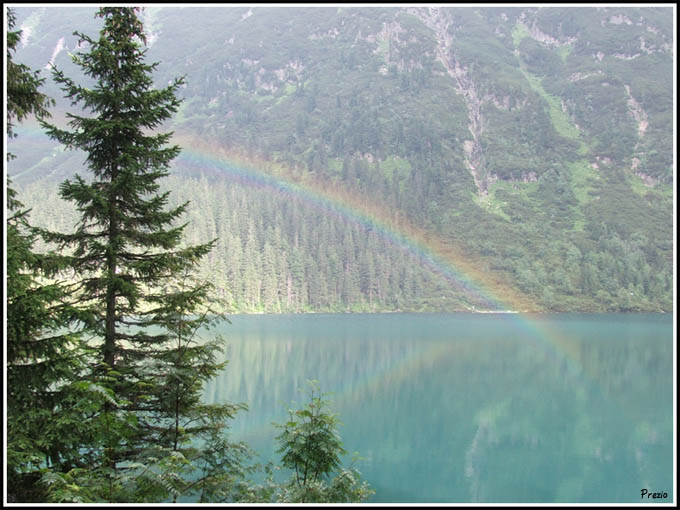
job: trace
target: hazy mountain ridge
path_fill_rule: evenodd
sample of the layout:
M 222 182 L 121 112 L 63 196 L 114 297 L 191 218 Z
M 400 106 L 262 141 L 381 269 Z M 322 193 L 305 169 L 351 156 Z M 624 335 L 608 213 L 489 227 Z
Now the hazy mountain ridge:
M 180 133 L 250 152 L 254 157 L 275 161 L 364 195 L 402 212 L 417 225 L 463 247 L 480 257 L 480 265 L 501 275 L 545 308 L 563 310 L 634 309 L 672 309 L 672 17 L 665 8 L 334 8 L 249 8 L 149 7 L 144 18 L 150 25 L 149 60 L 159 62 L 158 83 L 186 73 L 185 102 L 172 127 Z M 75 29 L 93 36 L 99 28 L 89 8 L 17 9 L 18 23 L 28 35 L 16 59 L 38 70 L 54 56 L 56 65 L 75 77 L 67 56 L 79 43 L 70 33 Z M 58 152 L 49 160 L 36 160 L 20 135 L 15 152 L 31 172 L 12 171 L 20 185 L 51 174 L 57 179 L 75 171 L 73 157 Z M 62 95 L 51 84 L 44 90 L 57 99 Z M 363 289 L 354 299 L 369 301 Z

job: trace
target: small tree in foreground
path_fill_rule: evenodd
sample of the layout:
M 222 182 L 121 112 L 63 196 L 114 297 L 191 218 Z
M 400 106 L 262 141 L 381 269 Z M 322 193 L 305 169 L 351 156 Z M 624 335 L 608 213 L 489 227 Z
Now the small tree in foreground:
M 289 421 L 281 424 L 277 423 L 273 424 L 283 431 L 276 438 L 279 445 L 277 452 L 283 454 L 282 465 L 293 472 L 289 480 L 281 484 L 274 483 L 271 465 L 267 469 L 269 476 L 265 485 L 248 489 L 241 501 L 288 503 L 347 503 L 364 501 L 374 493 L 368 484 L 361 480 L 361 474 L 353 466 L 357 459 L 356 455 L 350 468 L 341 468 L 341 456 L 347 453 L 342 444 L 337 428 L 340 423 L 336 414 L 328 411 L 327 394 L 321 394 L 317 381 L 309 381 L 309 401 L 306 406 L 300 409 L 289 409 Z

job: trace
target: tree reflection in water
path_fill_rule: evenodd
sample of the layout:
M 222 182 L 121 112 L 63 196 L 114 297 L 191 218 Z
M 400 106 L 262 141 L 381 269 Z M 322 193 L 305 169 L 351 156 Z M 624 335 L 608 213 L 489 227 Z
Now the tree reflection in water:
M 539 338 L 531 338 L 511 320 L 500 316 L 391 314 L 377 315 L 236 316 L 223 332 L 228 339 L 228 366 L 219 379 L 206 388 L 207 401 L 245 401 L 251 409 L 235 420 L 232 433 L 258 449 L 264 460 L 275 459 L 272 421 L 281 421 L 307 379 L 318 379 L 323 391 L 332 392 L 331 403 L 344 425 L 339 428 L 345 448 L 367 458 L 358 467 L 377 493 L 372 501 L 420 502 L 638 502 L 641 488 L 667 491 L 672 502 L 672 380 L 672 321 L 664 316 L 549 316 L 536 319 L 558 336 L 569 356 Z

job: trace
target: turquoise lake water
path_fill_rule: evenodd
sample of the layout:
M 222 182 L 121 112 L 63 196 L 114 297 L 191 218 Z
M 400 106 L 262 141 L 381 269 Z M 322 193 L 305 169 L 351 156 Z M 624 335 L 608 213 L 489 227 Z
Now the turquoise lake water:
M 273 421 L 283 422 L 292 401 L 305 402 L 304 388 L 308 379 L 318 380 L 322 390 L 330 393 L 331 406 L 344 424 L 339 429 L 345 448 L 366 458 L 356 466 L 376 492 L 369 502 L 435 503 L 576 502 L 641 502 L 641 490 L 668 494 L 657 502 L 674 502 L 673 487 L 673 355 L 673 321 L 670 315 L 607 314 L 603 315 L 418 314 L 339 315 L 237 315 L 219 330 L 227 339 L 227 368 L 205 391 L 209 402 L 246 402 L 250 409 L 233 420 L 232 438 L 246 441 L 265 460 L 276 460 Z

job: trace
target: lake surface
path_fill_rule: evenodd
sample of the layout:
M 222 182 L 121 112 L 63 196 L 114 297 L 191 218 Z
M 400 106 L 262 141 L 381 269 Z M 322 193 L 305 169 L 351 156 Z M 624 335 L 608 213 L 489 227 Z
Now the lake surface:
M 673 324 L 671 315 L 554 315 L 524 316 L 505 314 L 381 314 L 377 315 L 314 315 L 232 316 L 220 331 L 227 339 L 229 364 L 220 377 L 206 388 L 206 399 L 211 402 L 246 402 L 250 408 L 233 421 L 232 438 L 245 441 L 260 453 L 262 461 L 279 460 L 275 450 L 273 421 L 283 422 L 292 401 L 307 402 L 303 392 L 308 379 L 317 379 L 323 391 L 331 392 L 331 406 L 343 423 L 339 430 L 346 449 L 367 458 L 357 466 L 376 493 L 369 502 L 641 502 L 641 490 L 667 493 L 668 497 L 654 502 L 673 502 L 673 355 Z

